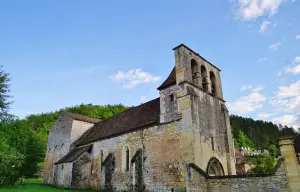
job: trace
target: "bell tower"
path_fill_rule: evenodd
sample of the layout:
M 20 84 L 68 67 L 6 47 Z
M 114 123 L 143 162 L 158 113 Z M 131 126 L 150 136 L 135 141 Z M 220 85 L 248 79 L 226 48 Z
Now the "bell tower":
M 229 175 L 236 175 L 235 164 L 235 157 L 228 112 L 224 101 L 220 75 L 221 70 L 194 51 L 185 45 L 181 44 L 173 49 L 175 56 L 175 65 L 169 76 L 159 88 L 160 94 L 161 115 L 160 120 L 161 123 L 166 123 L 180 119 L 182 126 L 182 147 L 185 152 L 183 159 L 184 163 L 194 163 L 203 170 L 207 170 L 207 173 L 213 173 Z

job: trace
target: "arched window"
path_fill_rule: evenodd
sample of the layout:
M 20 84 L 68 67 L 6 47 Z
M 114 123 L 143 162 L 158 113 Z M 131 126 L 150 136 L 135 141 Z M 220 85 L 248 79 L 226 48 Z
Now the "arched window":
M 128 146 L 126 146 L 123 148 L 122 155 L 122 167 L 123 171 L 129 171 L 130 165 L 130 151 Z
M 215 75 L 211 70 L 210 73 L 210 79 L 212 86 L 212 95 L 215 96 L 217 95 L 217 92 L 216 87 L 217 89 L 216 84 L 216 79 Z
M 207 81 L 206 82 L 207 76 L 207 71 L 205 67 L 205 66 L 202 65 L 201 67 L 201 71 L 202 83 L 202 87 L 205 92 L 209 91 L 208 90 Z
M 101 149 L 100 154 L 100 169 L 102 169 L 103 159 L 103 151 Z
M 220 176 L 224 175 L 224 172 L 222 164 L 220 163 L 218 159 L 214 158 L 211 158 L 208 164 L 207 169 L 207 174 L 210 176 Z
M 192 59 L 191 62 L 192 78 L 193 84 L 197 86 L 199 86 L 199 81 L 198 77 L 199 79 L 198 75 L 199 71 L 197 62 L 195 61 L 197 60 Z

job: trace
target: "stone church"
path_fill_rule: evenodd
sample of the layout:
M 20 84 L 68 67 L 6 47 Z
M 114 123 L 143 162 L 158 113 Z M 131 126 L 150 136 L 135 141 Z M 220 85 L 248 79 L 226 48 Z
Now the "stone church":
M 65 188 L 82 189 L 88 188 L 109 191 L 211 191 L 247 191 L 252 187 L 257 191 L 293 191 L 288 189 L 288 179 L 283 162 L 279 161 L 273 175 L 260 178 L 254 176 L 245 184 L 245 178 L 239 178 L 236 174 L 235 153 L 230 126 L 229 116 L 223 96 L 219 69 L 196 52 L 182 44 L 173 49 L 175 57 L 175 65 L 168 77 L 158 88 L 159 97 L 104 120 L 99 120 L 75 114 L 64 112 L 53 125 L 49 134 L 43 183 Z M 256 189 L 259 185 L 262 190 Z

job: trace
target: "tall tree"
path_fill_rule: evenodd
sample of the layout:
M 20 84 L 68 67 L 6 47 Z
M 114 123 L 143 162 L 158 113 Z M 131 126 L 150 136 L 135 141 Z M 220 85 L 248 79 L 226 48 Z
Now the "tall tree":
M 4 120 L 7 118 L 9 107 L 10 109 L 10 104 L 12 103 L 9 99 L 12 97 L 8 94 L 10 91 L 10 85 L 9 83 L 11 79 L 10 78 L 8 73 L 7 73 L 3 70 L 3 66 L 0 66 L 0 120 Z

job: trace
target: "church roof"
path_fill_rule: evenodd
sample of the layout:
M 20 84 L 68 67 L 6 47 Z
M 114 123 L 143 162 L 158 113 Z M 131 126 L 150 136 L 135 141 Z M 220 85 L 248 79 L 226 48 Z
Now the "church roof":
M 160 90 L 176 84 L 176 73 L 175 66 L 173 69 L 166 80 L 156 89 Z
M 124 133 L 137 130 L 142 129 L 148 126 L 159 124 L 160 106 L 160 98 L 155 99 L 135 107 L 130 108 L 127 110 L 95 124 L 87 133 L 75 146 L 80 146 L 84 145 L 100 140 L 111 137 L 117 136 Z
M 55 163 L 56 164 L 66 163 L 75 161 L 78 157 L 82 155 L 82 154 L 90 149 L 91 149 L 92 145 L 92 144 L 78 148 L 74 148 L 67 154 L 65 156 Z
M 81 121 L 89 123 L 94 123 L 94 124 L 100 121 L 99 119 L 92 118 L 85 116 L 81 115 L 68 112 L 64 112 L 68 114 L 75 120 Z

